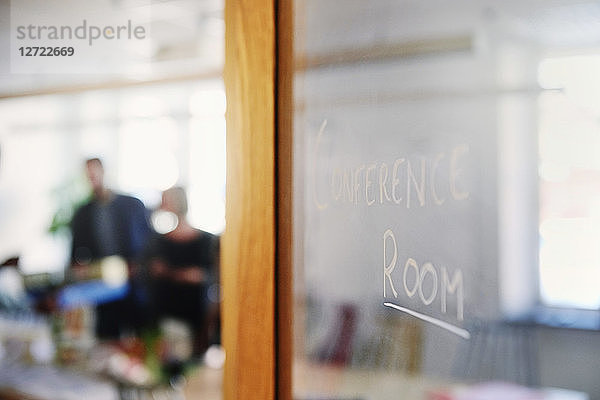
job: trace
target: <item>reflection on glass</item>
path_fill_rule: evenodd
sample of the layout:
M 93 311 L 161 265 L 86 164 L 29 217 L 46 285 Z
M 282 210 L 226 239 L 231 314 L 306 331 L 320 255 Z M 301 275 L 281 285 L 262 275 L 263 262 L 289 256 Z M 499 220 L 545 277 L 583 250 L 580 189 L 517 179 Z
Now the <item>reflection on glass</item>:
M 296 1 L 295 139 L 297 184 L 295 188 L 295 333 L 294 392 L 296 398 L 389 399 L 546 398 L 550 395 L 584 398 L 599 396 L 593 372 L 600 365 L 575 358 L 599 345 L 597 332 L 560 332 L 533 325 L 539 293 L 546 304 L 598 308 L 600 299 L 597 284 L 599 267 L 597 205 L 598 197 L 597 100 L 600 88 L 587 71 L 595 70 L 596 57 L 556 57 L 560 53 L 591 52 L 597 41 L 586 35 L 587 29 L 598 33 L 600 14 L 592 3 L 517 1 L 459 1 L 449 7 L 441 1 L 375 1 Z M 565 375 L 555 360 L 568 360 L 574 377 Z M 563 387 L 572 392 L 553 392 L 548 387 Z
M 597 247 L 600 237 L 600 129 L 599 121 L 600 81 L 592 72 L 600 65 L 600 56 L 592 54 L 582 56 L 554 57 L 543 60 L 540 65 L 539 80 L 541 85 L 560 90 L 544 94 L 539 100 L 540 108 L 539 158 L 540 166 L 540 294 L 547 305 L 588 309 L 600 309 L 600 293 L 594 283 L 600 279 L 600 252 Z

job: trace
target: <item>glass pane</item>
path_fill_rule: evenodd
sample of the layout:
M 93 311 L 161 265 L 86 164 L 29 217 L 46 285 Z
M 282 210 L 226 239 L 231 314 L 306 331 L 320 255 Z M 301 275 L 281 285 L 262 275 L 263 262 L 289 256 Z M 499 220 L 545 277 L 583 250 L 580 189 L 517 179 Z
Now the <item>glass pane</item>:
M 222 75 L 224 59 L 224 0 L 113 0 L 48 2 L 41 0 L 0 1 L 0 228 L 0 398 L 57 399 L 220 399 L 225 355 L 220 343 L 219 238 L 224 229 L 225 179 L 225 93 Z
M 594 376 L 600 362 L 589 356 L 600 343 L 597 331 L 560 331 L 533 324 L 540 297 L 555 278 L 594 307 L 599 291 L 589 284 L 599 269 L 596 251 L 580 255 L 589 262 L 587 279 L 577 270 L 559 269 L 558 278 L 538 269 L 542 231 L 538 201 L 555 195 L 539 184 L 541 164 L 553 145 L 562 156 L 567 149 L 582 164 L 596 164 L 597 121 L 569 122 L 569 132 L 550 142 L 557 122 L 542 118 L 543 110 L 554 106 L 552 117 L 569 112 L 556 105 L 562 89 L 541 84 L 541 63 L 550 57 L 568 53 L 594 53 L 600 31 L 600 9 L 597 4 L 562 1 L 460 1 L 450 4 L 437 0 L 417 1 L 299 0 L 295 2 L 295 165 L 294 394 L 296 399 L 414 399 L 546 398 L 552 394 L 564 398 L 593 398 L 600 395 Z M 600 241 L 599 231 L 590 220 L 548 224 L 547 231 L 560 230 L 555 243 L 545 242 L 554 254 L 563 255 L 567 237 L 578 231 L 591 243 Z M 558 360 L 564 360 L 572 370 L 567 374 Z M 595 199 L 596 188 L 584 191 Z M 585 138 L 587 145 L 573 143 Z

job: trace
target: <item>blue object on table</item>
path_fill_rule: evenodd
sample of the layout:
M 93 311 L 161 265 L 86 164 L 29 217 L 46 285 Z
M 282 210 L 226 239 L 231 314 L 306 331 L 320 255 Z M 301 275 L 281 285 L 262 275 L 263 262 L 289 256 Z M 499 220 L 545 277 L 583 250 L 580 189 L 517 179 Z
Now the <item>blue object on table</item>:
M 126 296 L 129 290 L 129 283 L 117 286 L 107 285 L 104 281 L 91 281 L 69 285 L 61 290 L 58 295 L 58 307 L 62 310 L 66 310 L 78 307 L 84 305 L 93 305 L 100 304 L 120 299 Z

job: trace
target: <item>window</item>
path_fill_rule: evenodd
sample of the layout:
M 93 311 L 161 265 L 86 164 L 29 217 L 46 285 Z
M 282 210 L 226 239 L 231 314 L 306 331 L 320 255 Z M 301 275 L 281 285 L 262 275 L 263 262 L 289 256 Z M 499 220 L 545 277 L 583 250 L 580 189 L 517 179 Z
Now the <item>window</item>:
M 106 179 L 110 187 L 122 192 L 132 194 L 141 199 L 150 210 L 160 203 L 160 192 L 175 184 L 186 187 L 188 192 L 190 221 L 195 227 L 214 233 L 221 233 L 225 223 L 225 123 L 224 88 L 220 79 L 94 91 L 65 95 L 42 96 L 0 101 L 0 218 L 3 222 L 0 228 L 0 262 L 15 255 L 21 256 L 20 267 L 25 273 L 58 272 L 68 264 L 69 236 L 61 233 L 50 234 L 48 230 L 57 213 L 64 213 L 63 222 L 68 220 L 73 205 L 87 196 L 86 180 L 83 173 L 83 159 L 100 156 L 106 165 Z M 36 119 L 31 119 L 31 110 L 36 110 Z
M 600 55 L 581 55 L 577 56 L 546 58 L 540 65 L 538 77 L 540 85 L 545 89 L 539 97 L 539 284 L 541 301 L 544 306 L 589 310 L 600 309 L 600 218 L 600 77 L 597 73 L 600 69 Z

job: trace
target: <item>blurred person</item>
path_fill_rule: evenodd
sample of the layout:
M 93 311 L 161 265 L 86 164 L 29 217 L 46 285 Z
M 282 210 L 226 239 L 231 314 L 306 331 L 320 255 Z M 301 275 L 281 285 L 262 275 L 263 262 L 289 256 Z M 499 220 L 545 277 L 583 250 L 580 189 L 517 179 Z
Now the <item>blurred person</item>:
M 219 344 L 219 310 L 217 301 L 210 299 L 209 290 L 217 285 L 218 273 L 219 237 L 210 233 L 192 227 L 186 219 L 188 208 L 186 193 L 182 187 L 174 187 L 163 192 L 160 210 L 174 216 L 174 229 L 157 236 L 151 247 L 150 265 L 150 275 L 154 285 L 158 318 L 170 317 L 186 323 L 192 332 L 192 357 L 196 359 L 204 353 L 210 344 Z
M 147 216 L 147 210 L 139 199 L 115 192 L 105 186 L 103 162 L 98 158 L 92 158 L 85 161 L 86 174 L 92 189 L 92 197 L 88 202 L 77 209 L 71 222 L 72 243 L 71 256 L 71 269 L 75 277 L 81 279 L 85 278 L 91 264 L 111 256 L 119 256 L 126 262 L 129 278 L 124 291 L 108 298 L 96 305 L 96 335 L 101 339 L 116 339 L 125 334 L 142 327 L 142 309 L 141 292 L 134 286 L 131 278 L 136 274 L 138 258 L 145 247 L 150 236 L 151 230 Z

